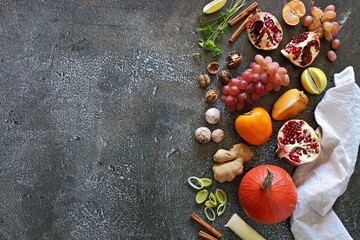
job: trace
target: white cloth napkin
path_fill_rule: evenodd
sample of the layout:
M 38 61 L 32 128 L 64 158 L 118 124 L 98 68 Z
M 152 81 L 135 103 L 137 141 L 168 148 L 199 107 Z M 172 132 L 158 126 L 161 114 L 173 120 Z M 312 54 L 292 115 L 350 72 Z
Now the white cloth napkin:
M 345 192 L 350 178 L 354 170 L 360 142 L 360 91 L 359 87 L 355 82 L 354 68 L 350 66 L 334 76 L 335 87 L 329 89 L 322 100 L 315 109 L 315 118 L 319 126 L 322 133 L 322 152 L 318 159 L 314 162 L 297 167 L 293 176 L 293 180 L 297 186 L 298 194 L 298 198 L 296 207 L 291 219 L 291 230 L 296 240 L 309 240 L 313 239 L 320 240 L 347 240 L 352 238 L 349 234 L 332 208 L 333 205 L 338 197 Z

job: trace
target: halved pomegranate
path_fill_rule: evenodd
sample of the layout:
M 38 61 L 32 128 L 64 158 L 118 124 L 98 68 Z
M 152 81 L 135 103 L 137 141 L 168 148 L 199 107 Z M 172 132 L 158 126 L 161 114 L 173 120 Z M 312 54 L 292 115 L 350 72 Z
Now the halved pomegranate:
M 278 133 L 277 140 L 278 144 L 277 155 L 281 158 L 283 158 L 293 165 L 297 166 L 314 161 L 317 158 L 321 151 L 320 139 L 318 135 L 312 127 L 308 125 L 305 121 L 301 120 L 289 120 L 281 127 Z
M 266 50 L 272 50 L 277 48 L 283 37 L 283 31 L 279 22 L 273 15 L 267 12 L 261 12 L 260 9 L 257 9 L 253 17 L 248 21 L 246 29 L 247 29 L 247 34 L 250 41 L 257 49 Z
M 312 63 L 317 56 L 320 50 L 320 42 L 318 33 L 314 32 L 303 32 L 299 36 L 292 38 L 290 42 L 286 45 L 284 49 L 281 50 L 281 53 L 291 61 L 295 65 L 301 67 L 306 67 Z

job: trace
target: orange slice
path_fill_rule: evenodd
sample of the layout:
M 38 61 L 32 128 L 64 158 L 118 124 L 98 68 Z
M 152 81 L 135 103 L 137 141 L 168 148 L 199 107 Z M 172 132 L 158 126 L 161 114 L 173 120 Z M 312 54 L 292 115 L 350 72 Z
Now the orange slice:
M 297 25 L 300 21 L 300 18 L 304 16 L 306 11 L 305 6 L 300 0 L 292 0 L 285 5 L 282 10 L 282 15 L 285 22 L 286 23 L 289 25 L 293 26 Z

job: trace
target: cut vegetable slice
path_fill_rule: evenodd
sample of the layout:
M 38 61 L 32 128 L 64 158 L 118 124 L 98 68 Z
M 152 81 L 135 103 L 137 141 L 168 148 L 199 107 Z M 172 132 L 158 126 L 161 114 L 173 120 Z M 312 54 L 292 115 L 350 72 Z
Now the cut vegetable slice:
M 227 200 L 227 198 L 226 194 L 223 190 L 219 189 L 217 189 L 215 190 L 215 194 L 217 201 L 221 204 L 225 204 Z
M 206 216 L 208 220 L 213 221 L 215 220 L 216 216 L 216 215 L 213 209 L 209 207 L 205 207 L 204 211 L 205 215 Z
M 215 12 L 219 10 L 225 5 L 227 0 L 215 0 L 211 2 L 206 5 L 203 9 L 203 13 L 208 14 L 214 13 Z
M 200 191 L 196 194 L 196 201 L 199 205 L 200 204 L 206 201 L 206 200 L 208 196 L 208 191 L 205 189 Z
M 224 203 L 222 203 L 218 205 L 217 210 L 217 215 L 219 216 L 223 214 L 225 210 L 226 206 L 226 204 Z
M 189 185 L 196 189 L 200 190 L 201 189 L 205 186 L 204 185 L 200 178 L 199 178 L 192 176 L 193 177 L 189 177 L 188 180 Z
M 204 187 L 208 187 L 212 185 L 212 180 L 208 178 L 202 178 L 200 179 L 202 182 Z

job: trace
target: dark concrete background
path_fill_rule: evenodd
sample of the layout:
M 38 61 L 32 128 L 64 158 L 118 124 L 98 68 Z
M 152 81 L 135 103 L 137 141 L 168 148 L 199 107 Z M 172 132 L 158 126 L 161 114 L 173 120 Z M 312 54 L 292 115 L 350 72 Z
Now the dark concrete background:
M 196 17 L 208 1 L 83 0 L 69 1 L 59 0 L 7 1 L 0 2 L 0 190 L 0 239 L 197 239 L 197 233 L 201 228 L 188 218 L 193 211 L 204 217 L 202 206 L 198 206 L 194 200 L 196 192 L 187 185 L 187 178 L 191 176 L 211 177 L 212 155 L 220 148 L 230 148 L 234 143 L 243 142 L 234 132 L 233 122 L 237 114 L 227 114 L 222 103 L 207 104 L 204 100 L 205 90 L 198 87 L 196 79 L 200 73 L 205 73 L 205 66 L 212 60 L 208 55 L 195 62 L 190 55 L 201 50 L 197 47 Z M 317 1 L 317 5 L 323 8 L 330 3 L 336 5 L 341 29 L 338 36 L 343 43 L 338 52 L 338 61 L 331 63 L 324 57 L 331 44 L 323 40 L 320 54 L 312 65 L 324 70 L 329 80 L 327 89 L 334 86 L 333 75 L 351 64 L 358 76 L 359 48 L 358 35 L 359 1 Z M 257 53 L 270 56 L 288 69 L 291 80 L 290 87 L 302 88 L 299 79 L 302 69 L 296 68 L 280 54 L 280 49 L 294 36 L 305 30 L 301 25 L 291 27 L 284 25 L 280 10 L 286 1 L 259 1 L 262 10 L 272 12 L 280 21 L 286 34 L 278 50 L 267 52 L 258 51 L 251 46 L 244 32 L 233 45 L 227 41 L 234 29 L 228 29 L 222 43 L 224 54 L 236 49 L 244 55 L 244 63 L 232 73 L 236 75 L 246 69 Z M 260 225 L 248 219 L 238 204 L 236 192 L 241 176 L 232 183 L 214 184 L 211 189 L 219 187 L 227 192 L 229 199 L 225 214 L 212 223 L 224 235 L 224 239 L 237 239 L 224 225 L 234 212 L 238 213 L 253 227 L 268 239 L 293 239 L 288 221 L 273 225 Z M 347 191 L 336 202 L 334 209 L 354 239 L 360 239 L 359 188 L 360 171 L 358 162 Z M 207 126 L 202 114 L 211 106 L 218 107 L 222 113 L 222 121 L 217 125 L 226 131 L 223 143 L 200 145 L 194 140 L 193 133 L 198 126 Z M 262 146 L 252 147 L 256 157 L 245 167 L 246 171 L 260 164 L 275 164 L 284 168 L 291 174 L 295 168 L 275 157 L 276 142 L 275 135 Z M 316 127 L 313 112 L 323 95 L 309 95 L 310 105 L 298 116 Z M 272 92 L 256 104 L 270 111 L 273 103 L 286 88 L 277 93 Z M 210 88 L 220 89 L 221 83 L 213 76 Z M 275 134 L 284 122 L 274 122 Z M 224 55 L 219 61 L 224 69 Z

